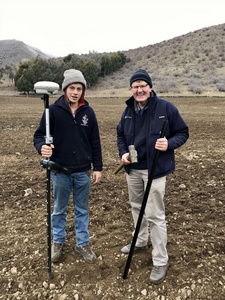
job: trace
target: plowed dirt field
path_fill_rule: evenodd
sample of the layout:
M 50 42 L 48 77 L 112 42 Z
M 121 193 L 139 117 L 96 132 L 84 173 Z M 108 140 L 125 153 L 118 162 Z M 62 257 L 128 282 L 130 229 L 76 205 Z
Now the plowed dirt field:
M 165 200 L 168 229 L 168 250 L 170 261 L 170 267 L 165 281 L 157 286 L 150 284 L 149 277 L 152 265 L 151 258 L 151 242 L 146 252 L 133 255 L 127 280 L 122 279 L 127 257 L 120 253 L 121 247 L 131 240 L 133 225 L 128 199 L 127 188 L 124 170 L 114 176 L 114 171 L 120 163 L 116 143 L 116 128 L 125 107 L 125 99 L 87 99 L 96 112 L 100 129 L 104 167 L 101 185 L 91 187 L 90 204 L 90 218 L 89 229 L 91 238 L 90 243 L 99 258 L 95 263 L 86 263 L 74 250 L 75 242 L 73 208 L 71 200 L 68 208 L 67 237 L 62 259 L 59 264 L 52 264 L 52 279 L 48 280 L 47 257 L 46 194 L 46 171 L 40 167 L 40 157 L 33 146 L 33 135 L 44 109 L 43 101 L 38 97 L 14 97 L 0 96 L 0 103 L 0 222 L 0 299 L 75 299 L 82 300 L 172 299 L 198 299 L 223 300 L 225 293 L 225 217 L 224 213 L 225 201 L 225 100 L 221 98 L 169 98 L 177 107 L 190 129 L 190 137 L 186 144 L 176 151 L 176 172 L 168 176 Z M 50 98 L 50 102 L 57 100 Z

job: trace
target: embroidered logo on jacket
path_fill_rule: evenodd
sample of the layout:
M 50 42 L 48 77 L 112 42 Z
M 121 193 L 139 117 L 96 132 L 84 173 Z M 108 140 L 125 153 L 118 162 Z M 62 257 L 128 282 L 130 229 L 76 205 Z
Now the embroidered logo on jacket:
M 81 125 L 84 126 L 88 126 L 88 118 L 86 114 L 82 117 L 82 121 Z

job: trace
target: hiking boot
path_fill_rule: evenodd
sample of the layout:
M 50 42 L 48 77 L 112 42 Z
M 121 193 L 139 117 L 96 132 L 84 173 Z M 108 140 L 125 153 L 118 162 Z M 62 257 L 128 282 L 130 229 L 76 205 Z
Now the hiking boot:
M 129 254 L 131 246 L 131 243 L 127 245 L 122 248 L 121 251 L 123 254 Z M 142 247 L 136 246 L 134 248 L 134 253 L 136 252 L 140 252 L 145 250 L 147 249 L 147 245 L 143 246 L 140 246 Z
M 80 254 L 81 254 L 84 259 L 88 261 L 92 261 L 92 260 L 97 258 L 96 254 L 93 252 L 89 244 L 86 245 L 81 247 L 76 246 L 75 250 Z
M 52 262 L 58 262 L 62 254 L 62 252 L 63 244 L 59 243 L 54 243 L 53 241 L 52 245 L 51 254 L 51 258 Z
M 168 267 L 169 267 L 169 266 L 168 262 L 166 265 L 162 266 L 153 266 L 150 276 L 150 281 L 155 284 L 159 284 L 160 283 L 165 279 Z

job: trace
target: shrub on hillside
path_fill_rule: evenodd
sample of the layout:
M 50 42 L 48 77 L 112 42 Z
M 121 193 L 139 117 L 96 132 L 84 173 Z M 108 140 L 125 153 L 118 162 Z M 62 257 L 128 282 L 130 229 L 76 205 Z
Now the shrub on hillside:
M 221 92 L 225 92 L 225 77 L 219 77 L 217 82 L 216 85 L 217 90 Z
M 181 77 L 183 75 L 183 71 L 180 71 L 176 70 L 175 72 L 174 70 L 173 76 L 176 77 Z
M 196 82 L 196 80 L 192 78 L 184 78 L 183 83 L 185 85 L 189 86 L 190 85 L 194 85 Z
M 174 92 L 179 93 L 179 88 L 177 86 L 176 81 L 168 77 L 158 77 L 158 78 L 156 82 L 156 90 L 161 93 Z
M 219 61 L 218 63 L 217 61 L 216 67 L 219 68 L 223 68 L 224 64 L 223 62 Z
M 187 90 L 192 92 L 196 94 L 201 94 L 203 91 L 202 85 L 198 83 L 194 83 L 196 84 L 192 84 L 187 87 Z
M 216 77 L 213 77 L 212 80 L 214 84 L 217 84 L 219 82 L 225 82 L 225 76 L 220 76 Z
M 220 91 L 221 92 L 225 92 L 225 82 L 218 82 L 216 85 L 216 86 L 219 92 Z

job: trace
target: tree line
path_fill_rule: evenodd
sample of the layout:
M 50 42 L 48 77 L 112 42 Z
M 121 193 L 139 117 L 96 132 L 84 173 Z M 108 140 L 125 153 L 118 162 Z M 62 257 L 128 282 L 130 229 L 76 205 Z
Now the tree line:
M 84 55 L 70 54 L 63 58 L 59 59 L 52 58 L 48 59 L 44 59 L 38 56 L 33 59 L 29 61 L 25 60 L 20 63 L 17 71 L 14 77 L 14 81 L 18 91 L 28 93 L 32 91 L 35 83 L 39 81 L 52 81 L 57 83 L 61 86 L 63 79 L 63 74 L 65 70 L 70 69 L 76 69 L 80 70 L 83 74 L 86 80 L 89 87 L 97 84 L 99 77 L 103 77 L 106 75 L 110 74 L 119 69 L 126 63 L 126 58 L 125 54 L 121 52 L 117 52 L 110 54 L 99 54 L 91 51 L 88 55 Z

